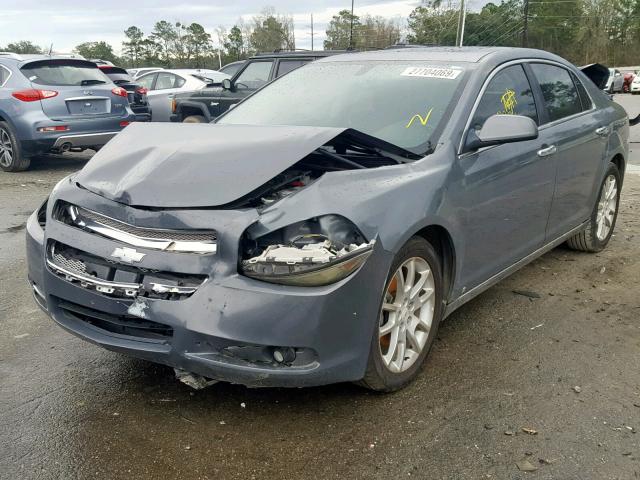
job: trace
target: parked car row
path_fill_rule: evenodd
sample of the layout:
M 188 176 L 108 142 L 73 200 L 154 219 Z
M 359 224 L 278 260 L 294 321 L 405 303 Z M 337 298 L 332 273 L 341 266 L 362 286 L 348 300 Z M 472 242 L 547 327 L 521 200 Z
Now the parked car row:
M 178 92 L 198 90 L 230 78 L 228 74 L 206 69 L 182 70 L 140 69 L 131 72 L 100 59 L 87 60 L 77 55 L 21 55 L 9 52 L 0 52 L 0 168 L 5 171 L 18 171 L 27 169 L 33 156 L 49 152 L 80 151 L 86 149 L 98 150 L 109 140 L 132 122 L 152 121 L 169 121 L 173 96 Z

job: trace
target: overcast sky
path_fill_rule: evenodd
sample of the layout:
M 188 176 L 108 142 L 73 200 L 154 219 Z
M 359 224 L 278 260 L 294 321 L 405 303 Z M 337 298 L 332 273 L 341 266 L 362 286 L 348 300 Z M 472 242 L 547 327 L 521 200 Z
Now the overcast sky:
M 247 21 L 267 5 L 274 6 L 277 12 L 293 16 L 295 25 L 296 47 L 301 48 L 311 48 L 310 13 L 314 14 L 315 48 L 321 48 L 327 23 L 339 10 L 351 8 L 349 0 L 190 0 L 135 0 L 131 1 L 59 0 L 52 1 L 22 0 L 1 0 L 0 13 L 0 47 L 19 40 L 30 40 L 43 47 L 54 43 L 54 51 L 69 52 L 79 43 L 90 41 L 108 41 L 119 54 L 124 37 L 123 31 L 132 24 L 140 27 L 146 34 L 150 33 L 155 22 L 162 20 L 200 23 L 216 39 L 214 29 L 219 26 L 231 27 L 241 15 Z M 370 14 L 405 20 L 411 11 L 420 4 L 420 0 L 355 0 L 355 13 L 359 15 Z M 483 0 L 475 0 L 475 4 Z

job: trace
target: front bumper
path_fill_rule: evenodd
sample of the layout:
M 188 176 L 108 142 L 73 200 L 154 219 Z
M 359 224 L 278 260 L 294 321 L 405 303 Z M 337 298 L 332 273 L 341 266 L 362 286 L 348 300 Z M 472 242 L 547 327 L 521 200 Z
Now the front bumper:
M 177 270 L 190 273 L 207 273 L 207 279 L 192 296 L 179 300 L 140 298 L 113 298 L 70 282 L 52 272 L 45 264 L 45 245 L 54 240 L 105 258 L 120 244 L 76 229 L 49 219 L 45 235 L 33 214 L 27 225 L 27 254 L 30 280 L 37 303 L 61 326 L 77 336 L 111 350 L 200 374 L 213 379 L 252 386 L 300 387 L 359 380 L 363 377 L 386 276 L 392 257 L 378 242 L 366 263 L 354 274 L 340 282 L 324 287 L 287 287 L 253 280 L 237 274 L 237 238 L 255 219 L 255 212 L 212 211 L 200 212 L 171 212 L 175 225 L 194 228 L 219 224 L 226 224 L 230 229 L 221 235 L 217 253 L 212 255 L 189 255 L 138 249 L 146 254 L 139 266 L 152 270 Z M 150 322 L 166 329 L 163 337 L 147 338 L 130 332 L 102 328 L 103 322 Z M 116 205 L 88 192 L 76 190 L 74 197 L 83 197 L 85 206 L 111 215 L 119 208 L 122 219 L 131 217 L 133 209 Z M 292 348 L 296 353 L 296 360 L 288 364 L 276 363 L 271 356 L 275 348 Z M 167 212 L 148 215 L 149 226 L 162 215 L 167 220 Z

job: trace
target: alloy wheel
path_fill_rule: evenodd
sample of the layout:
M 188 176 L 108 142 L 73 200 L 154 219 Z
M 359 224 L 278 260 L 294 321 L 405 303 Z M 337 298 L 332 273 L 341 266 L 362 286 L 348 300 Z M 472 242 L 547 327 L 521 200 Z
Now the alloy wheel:
M 618 190 L 616 177 L 613 175 L 609 175 L 606 179 L 604 183 L 598 205 L 596 217 L 596 235 L 599 241 L 604 241 L 610 233 L 615 217 L 617 205 L 617 198 Z
M 13 147 L 9 133 L 4 129 L 0 127 L 0 164 L 4 167 L 10 167 L 12 163 L 13 159 Z
M 435 282 L 429 265 L 425 259 L 418 257 L 412 257 L 405 261 L 395 272 L 387 288 L 380 314 L 378 331 L 380 352 L 383 362 L 387 369 L 394 373 L 400 373 L 409 369 L 418 359 L 426 344 L 433 321 L 435 304 Z

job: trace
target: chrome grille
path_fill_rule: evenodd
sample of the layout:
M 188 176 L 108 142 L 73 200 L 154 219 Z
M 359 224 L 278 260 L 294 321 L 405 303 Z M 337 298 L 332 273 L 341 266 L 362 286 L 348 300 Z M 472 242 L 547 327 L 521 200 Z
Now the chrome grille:
M 69 225 L 131 246 L 177 253 L 212 254 L 217 253 L 217 234 L 215 230 L 161 229 L 136 226 L 81 207 L 76 206 L 63 201 L 58 201 L 54 213 L 54 218 Z
M 192 295 L 205 280 L 205 276 L 179 273 L 175 272 L 163 272 L 119 264 L 109 259 L 104 259 L 54 241 L 49 241 L 46 261 L 47 265 L 52 272 L 70 282 L 78 285 L 86 289 L 95 290 L 100 293 L 111 296 L 130 298 L 142 294 L 146 297 L 170 300 L 178 300 Z M 116 277 L 123 280 L 114 280 Z
M 190 231 L 170 230 L 158 229 L 139 227 L 114 219 L 80 207 L 76 207 L 78 212 L 83 216 L 109 227 L 143 238 L 173 241 L 202 242 L 209 242 L 217 240 L 215 231 L 194 232 Z

